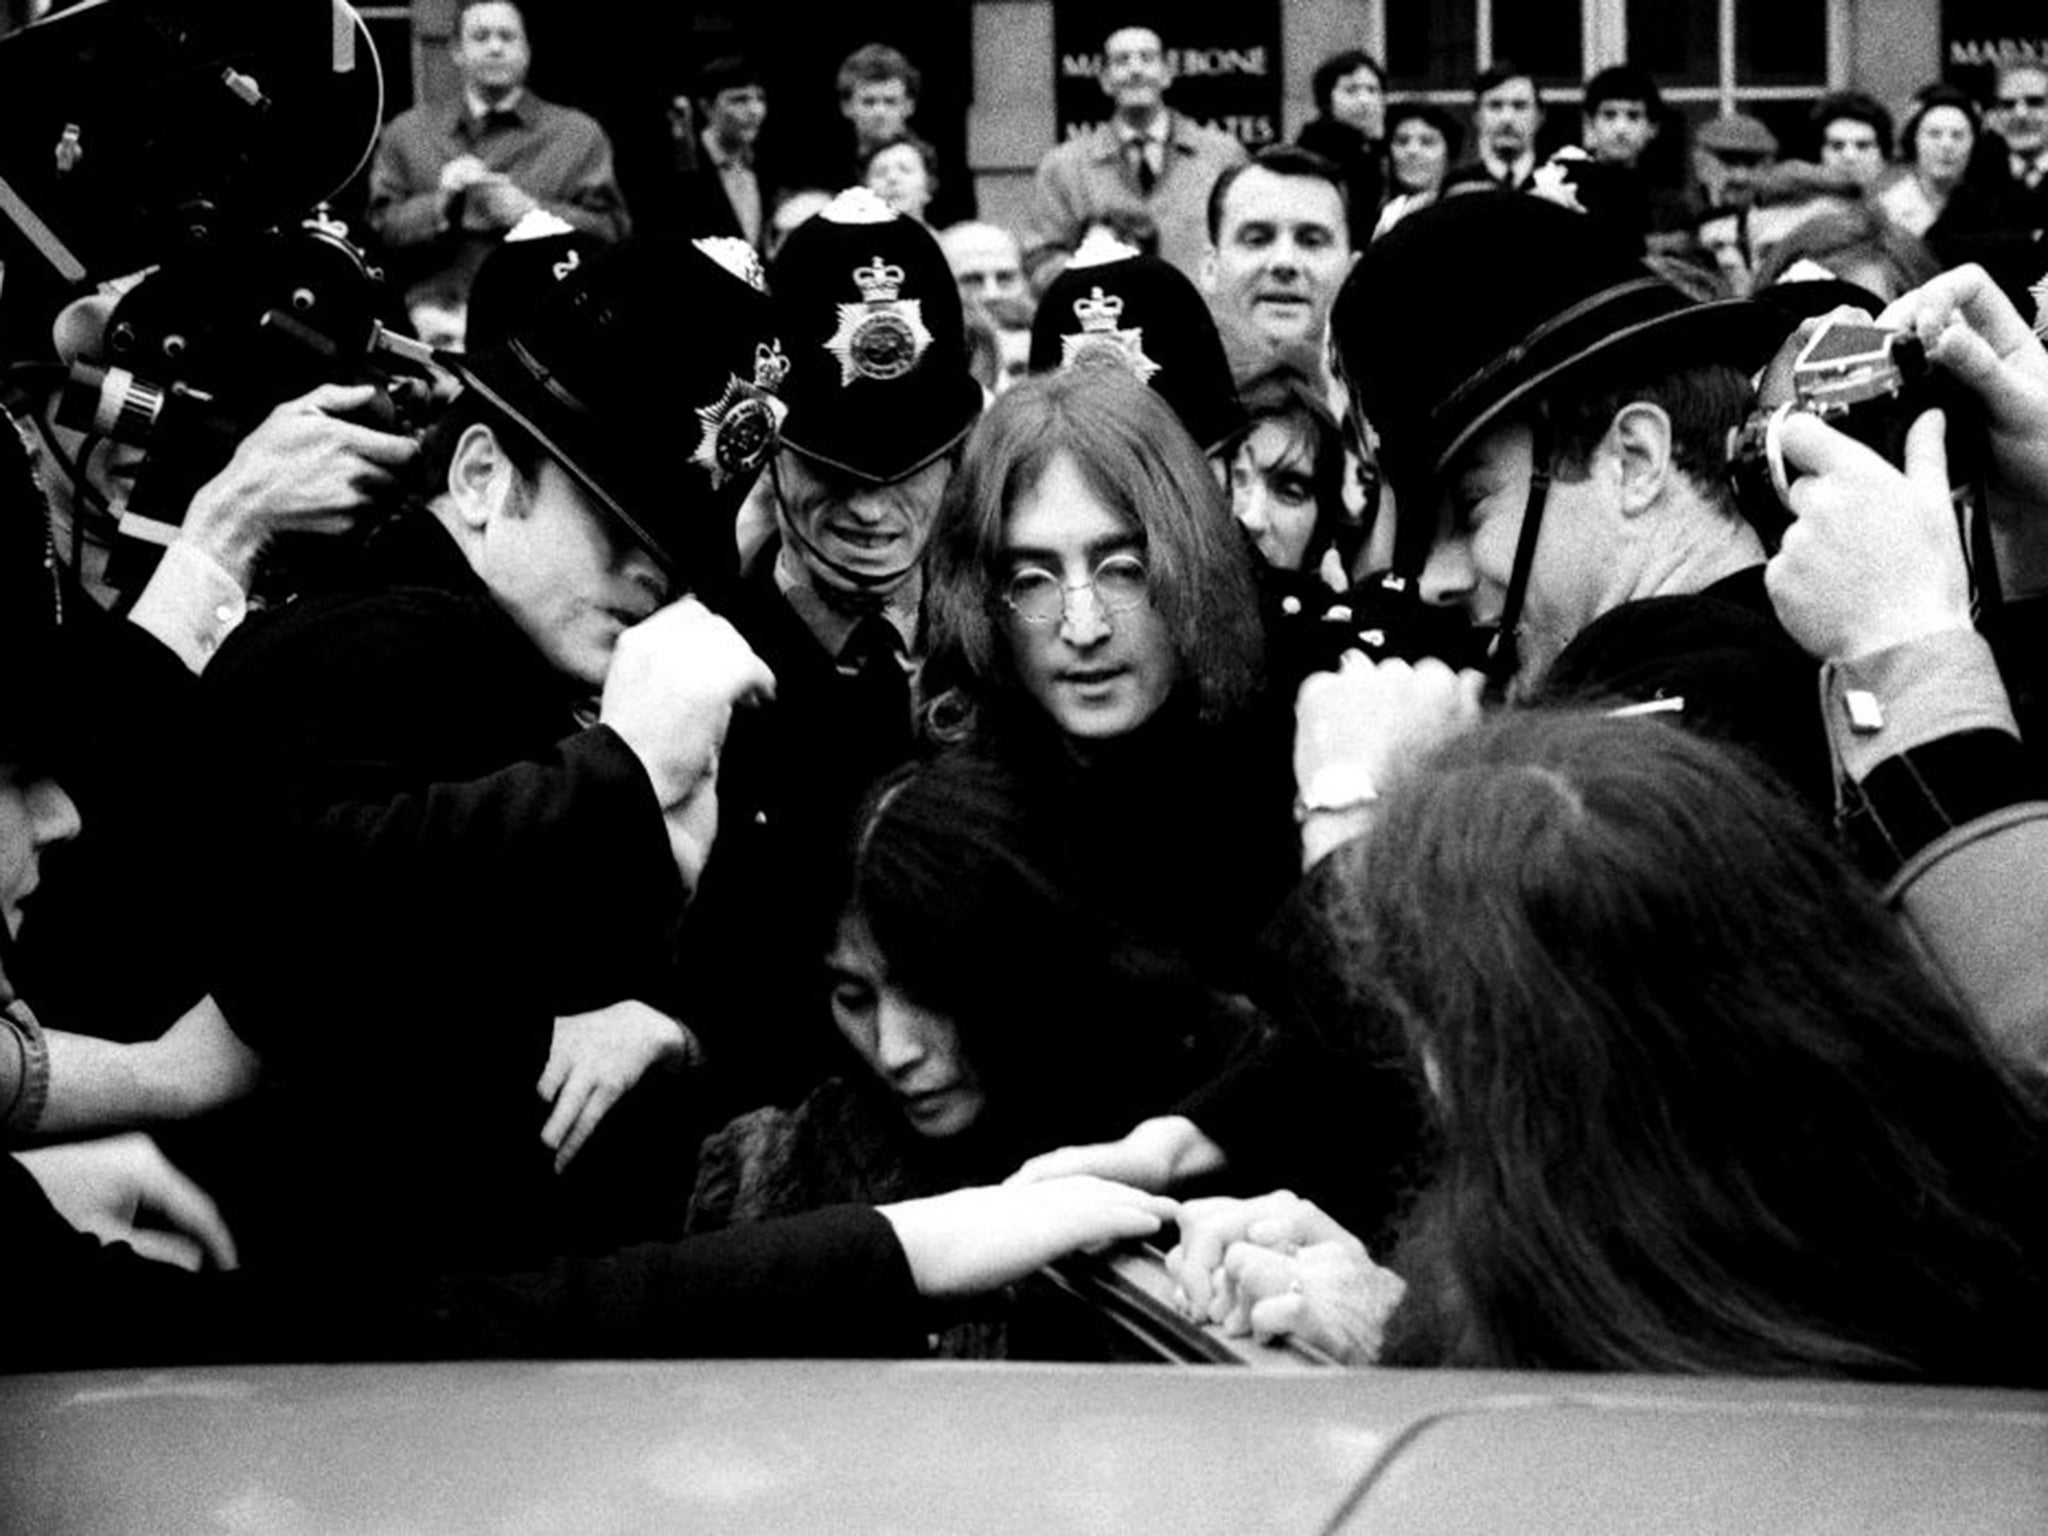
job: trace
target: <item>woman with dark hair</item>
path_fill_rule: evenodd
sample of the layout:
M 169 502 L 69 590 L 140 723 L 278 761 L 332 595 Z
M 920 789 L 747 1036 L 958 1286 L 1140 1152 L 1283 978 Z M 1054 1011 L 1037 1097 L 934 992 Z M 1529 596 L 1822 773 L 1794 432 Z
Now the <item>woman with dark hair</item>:
M 1450 167 L 1457 163 L 1462 150 L 1463 128 L 1451 115 L 1431 102 L 1406 102 L 1392 109 L 1388 116 L 1388 150 L 1391 175 L 1388 198 L 1372 230 L 1374 238 L 1384 233 L 1403 217 L 1437 200 Z
M 926 212 L 939 186 L 937 152 L 933 145 L 915 134 L 904 133 L 876 144 L 863 155 L 861 169 L 863 183 L 876 193 L 894 212 L 925 224 Z
M 1915 109 L 1901 129 L 1901 160 L 1870 193 L 1881 210 L 1908 233 L 1922 237 L 1947 266 L 1992 255 L 1984 241 L 2015 227 L 2015 196 L 2006 159 L 1995 139 L 1987 139 L 1979 106 L 1963 89 L 1937 82 L 1917 92 Z
M 1385 80 L 1383 67 L 1368 53 L 1354 47 L 1326 57 L 1311 76 L 1317 116 L 1304 126 L 1296 143 L 1332 162 L 1340 170 L 1346 193 L 1352 249 L 1362 249 L 1376 223 L 1386 189 Z
M 1238 397 L 1250 420 L 1228 461 L 1232 511 L 1256 550 L 1271 649 L 1269 671 L 1278 686 L 1290 690 L 1309 672 L 1328 664 L 1351 636 L 1351 627 L 1326 621 L 1332 607 L 1349 590 L 1353 569 L 1370 528 L 1369 518 L 1352 513 L 1345 500 L 1346 448 L 1344 434 L 1317 387 L 1318 359 L 1298 350 L 1282 353 L 1240 382 Z
M 1901 130 L 1901 161 L 1873 190 L 1870 197 L 1893 222 L 1922 240 L 1945 269 L 1975 261 L 1988 268 L 2023 312 L 2031 301 L 2027 287 L 2039 276 L 2040 263 L 2025 192 L 2014 183 L 2001 139 L 1986 132 L 1977 102 L 1958 87 L 1936 82 L 1917 93 L 1916 108 Z
M 954 681 L 928 708 L 935 737 L 1005 765 L 1033 813 L 1059 829 L 1078 883 L 1138 940 L 1164 952 L 1183 951 L 1228 971 L 1292 880 L 1298 856 L 1291 822 L 1290 721 L 1263 692 L 1265 651 L 1252 559 L 1210 465 L 1164 399 L 1121 366 L 1103 364 L 1029 378 L 999 399 L 972 433 L 931 535 L 925 609 L 933 659 L 927 670 Z
M 1392 1281 L 1345 1232 L 1290 1197 L 1204 1205 L 1183 1217 L 1182 1283 L 1240 1326 L 1317 1338 L 1359 1360 L 1514 1368 L 1821 1375 L 2040 1386 L 2047 1378 L 2048 1222 L 2039 1199 L 2048 1167 L 2048 1093 L 1993 1049 L 1922 967 L 1889 915 L 1801 812 L 1724 749 L 1653 721 L 1525 710 L 1453 742 L 1382 804 L 1333 912 L 1362 1024 L 1403 1033 L 1435 1116 L 1434 1169 L 1406 1220 Z
M 765 1107 L 735 1120 L 704 1143 L 689 1218 L 690 1230 L 707 1230 L 847 1201 L 886 1202 L 1001 1178 L 1026 1156 L 1067 1139 L 1099 1137 L 1162 1108 L 1215 1070 L 1241 1026 L 1227 1005 L 1200 992 L 1184 969 L 1121 940 L 1069 886 L 1053 835 L 1029 815 L 1001 767 L 970 754 L 956 752 L 888 776 L 870 797 L 852 840 L 843 909 L 832 934 L 821 936 L 820 996 L 847 1051 L 844 1067 L 792 1110 Z
M 1365 530 L 1347 514 L 1343 503 L 1344 443 L 1342 431 L 1316 386 L 1313 356 L 1281 356 L 1242 380 L 1238 393 L 1250 421 L 1231 461 L 1232 513 L 1250 536 L 1265 567 L 1279 571 L 1316 573 L 1328 555 L 1336 555 L 1340 582 Z

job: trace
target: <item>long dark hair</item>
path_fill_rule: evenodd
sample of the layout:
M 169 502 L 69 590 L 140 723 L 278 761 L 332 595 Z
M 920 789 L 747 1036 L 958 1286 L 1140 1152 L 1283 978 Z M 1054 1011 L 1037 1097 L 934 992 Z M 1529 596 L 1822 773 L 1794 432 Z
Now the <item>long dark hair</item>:
M 1272 421 L 1306 444 L 1309 452 L 1313 492 L 1317 513 L 1314 531 L 1304 551 L 1301 569 L 1313 571 L 1329 548 L 1336 548 L 1348 575 L 1369 530 L 1369 524 L 1352 518 L 1344 502 L 1345 442 L 1343 431 L 1325 402 L 1312 376 L 1314 357 L 1296 348 L 1283 351 L 1239 382 L 1239 397 L 1248 417 L 1247 427 L 1235 442 L 1240 447 L 1262 423 Z
M 998 399 L 976 425 L 936 518 L 928 550 L 926 620 L 937 672 L 959 678 L 973 705 L 1014 703 L 1019 692 L 1010 661 L 1000 600 L 1006 522 L 1057 457 L 1068 455 L 1095 494 L 1139 529 L 1151 575 L 1151 601 L 1167 624 L 1198 716 L 1211 723 L 1230 718 L 1254 696 L 1263 674 L 1264 643 L 1251 561 L 1220 485 L 1199 449 L 1163 398 L 1122 369 L 1098 365 L 1024 379 Z
M 963 1051 L 979 1073 L 1001 1134 L 1035 1151 L 1067 1140 L 1115 1136 L 1148 1113 L 1158 1113 L 1217 1068 L 1241 1017 L 1173 957 L 1152 950 L 1124 932 L 1073 877 L 1059 839 L 1002 766 L 965 750 L 885 776 L 870 795 L 849 850 L 846 911 L 861 918 L 883 960 L 892 986 L 953 1021 Z
M 1958 1381 L 2037 1380 L 2048 1364 L 2037 1321 L 2044 1288 L 2039 1204 L 2048 1114 L 2038 1080 L 2022 1079 L 1923 971 L 1889 915 L 1801 812 L 1725 750 L 1659 723 L 1532 709 L 1450 745 L 1414 787 L 1389 798 L 1338 913 L 1362 1005 L 1401 1022 L 1433 1091 L 1441 1137 L 1436 1172 L 1407 1225 L 1402 1259 L 1415 1289 L 1395 1357 L 1503 1367 L 1860 1375 Z

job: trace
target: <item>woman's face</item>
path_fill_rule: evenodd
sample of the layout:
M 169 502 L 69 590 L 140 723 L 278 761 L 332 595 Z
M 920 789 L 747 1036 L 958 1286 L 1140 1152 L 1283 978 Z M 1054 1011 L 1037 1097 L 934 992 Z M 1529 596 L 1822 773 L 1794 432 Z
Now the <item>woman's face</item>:
M 1048 576 L 1060 589 L 1058 610 L 1041 623 L 1028 622 L 1012 603 L 1004 627 L 1020 683 L 1067 737 L 1077 741 L 1113 740 L 1143 726 L 1169 697 L 1179 677 L 1179 659 L 1169 630 L 1147 591 L 1131 592 L 1132 557 L 1142 562 L 1145 552 L 1142 530 L 1097 497 L 1070 456 L 1063 451 L 1012 505 L 1005 529 L 1000 591 L 1014 594 L 1021 574 L 1030 571 L 1042 586 Z
M 931 197 L 931 180 L 922 154 L 911 144 L 897 144 L 878 152 L 869 163 L 865 182 L 892 210 L 904 216 L 921 220 Z
M 1448 148 L 1444 135 L 1424 119 L 1409 118 L 1396 125 L 1390 145 L 1392 167 L 1395 179 L 1403 191 L 1412 192 L 1433 192 L 1439 188 L 1448 167 Z
M 1260 557 L 1271 567 L 1292 571 L 1301 569 L 1317 523 L 1313 447 L 1307 432 L 1297 424 L 1270 419 L 1260 421 L 1239 447 L 1231 465 L 1230 486 L 1233 513 L 1254 541 Z
M 44 849 L 76 835 L 81 824 L 75 805 L 54 779 L 30 776 L 12 765 L 0 764 L 0 922 L 9 937 L 18 934 L 24 903 L 40 882 L 40 858 Z
M 832 1013 L 841 1033 L 893 1093 L 913 1130 L 928 1138 L 941 1139 L 961 1134 L 980 1117 L 986 1098 L 975 1071 L 963 1054 L 953 1019 L 914 1002 L 889 981 L 886 963 L 859 916 L 850 912 L 842 918 L 827 965 Z
M 1385 94 L 1378 76 L 1369 68 L 1361 67 L 1335 81 L 1331 90 L 1330 111 L 1333 118 L 1359 130 L 1366 138 L 1376 140 L 1383 135 Z
M 1959 181 L 1968 162 L 1974 141 L 1974 130 L 1967 114 L 1959 107 L 1943 105 L 1929 109 L 1921 120 L 1915 142 L 1917 167 L 1928 180 L 1944 185 Z

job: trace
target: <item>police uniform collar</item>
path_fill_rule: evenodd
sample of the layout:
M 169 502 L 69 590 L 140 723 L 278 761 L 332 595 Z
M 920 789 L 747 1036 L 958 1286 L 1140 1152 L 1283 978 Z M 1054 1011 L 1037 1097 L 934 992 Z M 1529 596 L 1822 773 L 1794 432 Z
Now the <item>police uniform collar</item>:
M 827 599 L 819 587 L 812 572 L 792 545 L 784 539 L 777 548 L 773 564 L 773 584 L 797 618 L 832 658 L 839 657 L 857 625 L 872 612 L 878 611 L 903 640 L 905 654 L 916 654 L 917 609 L 922 595 L 921 566 L 914 567 L 877 610 L 853 613 Z

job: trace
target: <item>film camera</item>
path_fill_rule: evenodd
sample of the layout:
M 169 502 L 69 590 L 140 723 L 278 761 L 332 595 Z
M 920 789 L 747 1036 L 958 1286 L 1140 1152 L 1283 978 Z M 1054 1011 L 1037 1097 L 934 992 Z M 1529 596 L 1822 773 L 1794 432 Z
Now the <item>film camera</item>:
M 1368 575 L 1340 594 L 1306 579 L 1280 594 L 1273 638 L 1280 668 L 1290 677 L 1338 667 L 1345 652 L 1359 651 L 1373 661 L 1437 659 L 1456 669 L 1485 667 L 1493 630 L 1472 624 L 1462 607 L 1424 603 L 1414 580 L 1391 571 Z
M 6 257 L 6 320 L 11 354 L 42 350 L 53 315 L 91 343 L 65 360 L 56 420 L 86 438 L 131 444 L 134 478 L 110 510 L 135 546 L 114 552 L 130 564 L 173 537 L 193 492 L 225 464 L 238 441 L 278 404 L 325 382 L 379 384 L 387 403 L 375 425 L 404 427 L 404 406 L 432 391 L 431 353 L 381 324 L 389 304 L 381 275 L 324 205 L 368 163 L 382 118 L 383 78 L 363 19 L 342 0 L 107 0 L 53 16 L 0 40 L 0 249 Z M 44 399 L 49 365 L 9 371 Z
M 1883 327 L 1862 316 L 1835 315 L 1822 320 L 1795 355 L 1790 372 L 1792 399 L 1761 408 L 1730 436 L 1730 474 L 1740 509 L 1757 529 L 1768 550 L 1775 550 L 1791 520 L 1788 502 L 1790 483 L 1779 436 L 1785 421 L 1794 411 L 1813 414 L 1903 468 L 1905 438 L 1912 423 L 1931 407 L 1945 409 L 1952 494 L 1966 538 L 1972 531 L 1972 490 L 1984 461 L 1980 420 L 1971 397 L 1934 369 L 1917 337 Z

